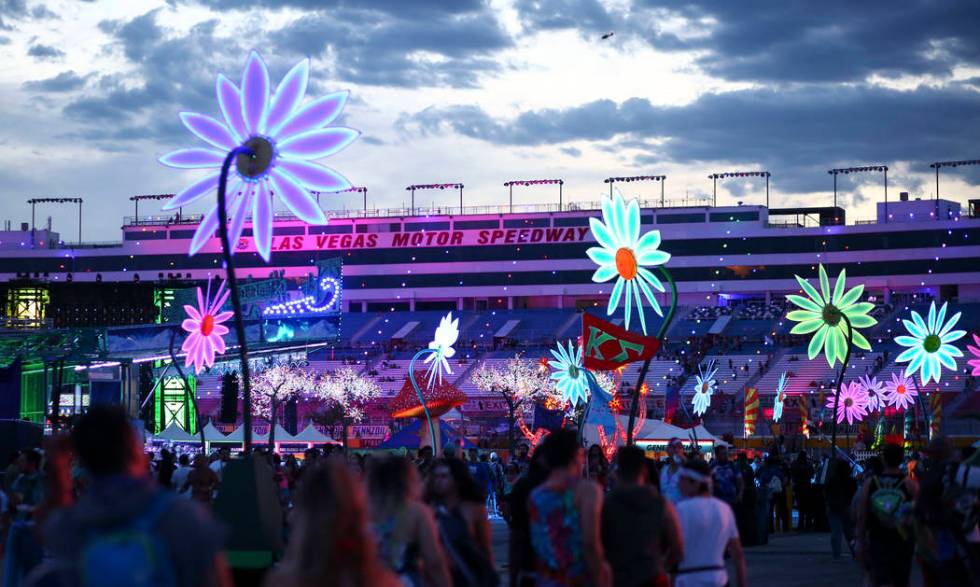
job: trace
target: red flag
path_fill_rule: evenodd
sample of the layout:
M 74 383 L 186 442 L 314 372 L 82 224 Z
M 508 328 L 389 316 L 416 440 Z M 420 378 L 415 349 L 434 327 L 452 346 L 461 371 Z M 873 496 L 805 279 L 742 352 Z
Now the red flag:
M 583 317 L 583 338 L 584 344 L 583 363 L 585 368 L 592 370 L 613 370 L 629 363 L 649 359 L 655 355 L 660 345 L 660 340 L 656 338 L 637 334 L 600 319 L 586 312 Z

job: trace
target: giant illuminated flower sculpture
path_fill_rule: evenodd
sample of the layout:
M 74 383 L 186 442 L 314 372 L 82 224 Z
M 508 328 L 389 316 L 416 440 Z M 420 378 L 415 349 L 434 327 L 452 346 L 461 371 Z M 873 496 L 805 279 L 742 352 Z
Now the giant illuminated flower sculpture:
M 350 187 L 350 183 L 336 171 L 312 162 L 338 152 L 357 138 L 359 132 L 350 128 L 328 125 L 338 117 L 347 102 L 348 92 L 333 93 L 301 105 L 307 89 L 310 64 L 308 58 L 301 61 L 287 73 L 276 87 L 272 88 L 266 64 L 254 50 L 247 58 L 239 87 L 223 75 L 217 75 L 216 92 L 223 120 L 196 113 L 182 112 L 180 118 L 185 127 L 211 147 L 182 149 L 166 154 L 158 160 L 163 164 L 177 169 L 215 169 L 181 191 L 164 206 L 165 210 L 182 207 L 214 192 L 219 182 L 220 167 L 228 154 L 237 147 L 247 147 L 254 155 L 238 154 L 228 191 L 229 239 L 233 244 L 240 237 L 246 217 L 251 213 L 256 250 L 268 262 L 271 252 L 273 209 L 273 196 L 278 196 L 291 212 L 308 223 L 323 224 L 327 219 L 310 191 L 336 192 Z M 192 240 L 190 254 L 198 252 L 219 226 L 218 209 L 216 204 L 206 214 Z
M 867 411 L 869 414 L 885 407 L 886 403 L 886 393 L 884 384 L 875 377 L 865 375 L 859 378 L 860 383 L 868 399 Z
M 696 377 L 695 392 L 692 401 L 694 414 L 700 416 L 704 414 L 710 405 L 711 398 L 716 386 L 715 375 L 717 371 L 713 361 L 709 361 L 706 371 L 699 365 L 699 373 Z
M 844 362 L 848 345 L 848 335 L 844 315 L 849 320 L 852 328 L 851 339 L 854 345 L 865 350 L 872 350 L 869 342 L 857 329 L 870 327 L 876 324 L 876 320 L 866 314 L 875 306 L 868 302 L 857 302 L 864 290 L 863 284 L 846 291 L 846 277 L 844 268 L 839 274 L 832 295 L 827 274 L 821 263 L 819 267 L 820 292 L 799 275 L 795 276 L 799 284 L 808 297 L 796 295 L 788 295 L 787 300 L 802 309 L 789 312 L 786 318 L 800 323 L 793 327 L 790 333 L 802 335 L 814 333 L 808 347 L 808 356 L 812 361 L 823 349 L 826 359 L 832 368 L 838 360 Z
M 841 423 L 845 418 L 848 424 L 853 424 L 854 421 L 861 421 L 867 412 L 868 399 L 860 383 L 856 381 L 853 381 L 848 384 L 842 386 L 836 408 L 836 419 L 837 423 Z M 826 407 L 833 410 L 836 397 L 830 397 L 827 402 Z
M 952 330 L 960 318 L 962 313 L 957 313 L 945 321 L 947 306 L 945 302 L 937 313 L 934 300 L 930 306 L 927 322 L 915 311 L 911 312 L 912 320 L 902 320 L 910 336 L 899 336 L 895 338 L 895 343 L 908 348 L 895 359 L 897 363 L 908 362 L 904 375 L 911 376 L 917 369 L 923 385 L 929 384 L 930 380 L 940 381 L 943 366 L 953 371 L 957 368 L 955 358 L 963 356 L 963 352 L 951 344 L 966 335 L 965 330 Z
M 229 329 L 222 324 L 233 316 L 233 312 L 219 312 L 231 293 L 222 281 L 213 300 L 211 297 L 210 284 L 206 296 L 198 286 L 197 290 L 198 307 L 183 305 L 188 318 L 183 321 L 181 326 L 188 334 L 182 346 L 182 351 L 186 353 L 185 366 L 193 365 L 195 373 L 199 373 L 205 367 L 213 366 L 216 354 L 224 354 L 226 347 L 223 336 L 229 333 Z
M 603 220 L 590 218 L 592 234 L 600 246 L 589 248 L 586 253 L 599 266 L 592 278 L 594 282 L 601 283 L 616 278 L 607 309 L 607 314 L 612 315 L 622 299 L 624 311 L 625 328 L 629 328 L 634 302 L 638 311 L 643 332 L 647 333 L 641 294 L 659 316 L 663 314 L 650 286 L 663 293 L 664 288 L 660 280 L 647 268 L 662 265 L 670 259 L 670 254 L 658 249 L 661 239 L 659 231 L 652 230 L 640 237 L 640 212 L 638 203 L 633 199 L 626 205 L 619 194 L 614 197 L 602 199 Z
M 973 340 L 977 346 L 968 345 L 967 348 L 974 358 L 969 360 L 967 364 L 973 367 L 972 375 L 976 376 L 980 375 L 980 335 L 973 334 Z
M 567 349 L 559 342 L 556 349 L 552 349 L 551 353 L 555 360 L 548 360 L 549 366 L 554 370 L 550 377 L 555 383 L 555 387 L 561 394 L 562 402 L 570 402 L 573 407 L 579 403 L 588 401 L 589 393 L 589 385 L 584 367 L 582 363 L 582 349 L 571 341 L 567 342 Z
M 443 372 L 452 375 L 451 370 L 447 360 L 455 355 L 455 350 L 453 346 L 457 340 L 459 335 L 458 325 L 459 319 L 454 320 L 451 312 L 442 318 L 434 334 L 434 339 L 427 345 L 430 352 L 423 363 L 432 363 L 428 372 L 428 387 L 432 387 L 436 380 L 441 384 Z
M 912 379 L 904 375 L 900 376 L 894 373 L 891 376 L 891 381 L 885 383 L 886 393 L 885 398 L 888 405 L 894 407 L 899 410 L 904 410 L 914 405 L 914 398 L 919 394 L 914 387 L 914 383 Z
M 787 382 L 787 375 L 784 371 L 780 376 L 777 385 L 773 411 L 773 421 L 778 422 L 781 418 L 783 411 L 784 403 L 786 396 L 785 389 Z

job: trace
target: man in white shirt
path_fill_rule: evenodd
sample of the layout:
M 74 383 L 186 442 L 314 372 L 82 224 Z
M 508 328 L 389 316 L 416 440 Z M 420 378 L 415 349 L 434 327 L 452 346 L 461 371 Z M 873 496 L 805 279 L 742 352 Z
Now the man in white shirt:
M 726 550 L 734 562 L 738 587 L 747 587 L 746 563 L 741 545 L 734 515 L 730 506 L 723 501 L 712 496 L 710 467 L 703 460 L 691 459 L 679 469 L 679 486 L 684 499 L 676 505 L 677 512 L 686 548 L 675 579 L 674 587 L 722 587 L 729 583 L 724 560 Z
M 178 457 L 178 466 L 172 476 L 172 485 L 175 491 L 179 493 L 184 493 L 184 491 L 188 475 L 191 470 L 189 456 L 186 452 Z
M 668 463 L 662 467 L 660 475 L 660 489 L 663 496 L 676 506 L 683 498 L 679 488 L 679 473 L 684 460 L 684 447 L 682 442 L 678 437 L 674 437 L 669 440 L 667 447 L 668 459 Z

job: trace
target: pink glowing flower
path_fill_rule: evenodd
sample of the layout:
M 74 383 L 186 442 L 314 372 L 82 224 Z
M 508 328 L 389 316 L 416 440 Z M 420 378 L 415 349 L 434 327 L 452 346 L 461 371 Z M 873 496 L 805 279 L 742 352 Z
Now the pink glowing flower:
M 880 409 L 886 407 L 885 390 L 884 384 L 875 377 L 870 377 L 866 375 L 860 378 L 860 383 L 864 392 L 868 399 L 867 413 L 869 414 Z
M 914 386 L 913 380 L 906 376 L 893 373 L 891 376 L 891 381 L 886 383 L 886 397 L 887 405 L 892 406 L 899 410 L 904 410 L 912 406 L 918 393 Z
M 201 288 L 197 288 L 198 307 L 183 305 L 189 318 L 184 320 L 181 326 L 188 334 L 182 346 L 182 351 L 186 353 L 185 366 L 194 365 L 195 373 L 200 373 L 203 367 L 213 367 L 216 354 L 224 354 L 226 347 L 223 336 L 229 333 L 229 329 L 221 324 L 233 316 L 233 312 L 219 312 L 229 296 L 230 291 L 226 289 L 223 281 L 212 301 L 209 284 L 207 296 L 203 295 Z
M 867 412 L 868 398 L 859 382 L 853 381 L 847 384 L 843 384 L 841 390 L 839 398 L 839 403 L 836 407 L 836 412 L 837 422 L 840 423 L 846 418 L 849 425 L 855 421 L 861 421 Z M 828 399 L 826 407 L 833 409 L 835 402 L 835 396 L 831 395 Z
M 974 333 L 973 335 L 974 342 L 978 345 L 975 347 L 971 345 L 966 346 L 968 350 L 975 358 L 968 361 L 968 364 L 973 367 L 972 375 L 976 376 L 980 375 L 980 335 Z

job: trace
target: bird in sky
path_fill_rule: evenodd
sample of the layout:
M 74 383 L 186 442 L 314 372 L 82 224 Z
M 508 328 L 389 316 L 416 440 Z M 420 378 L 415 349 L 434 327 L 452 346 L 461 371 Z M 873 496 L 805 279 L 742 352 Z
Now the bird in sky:
M 610 38 L 616 33 L 612 32 L 607 32 L 609 33 L 606 33 L 601 36 L 601 40 L 605 40 Z

